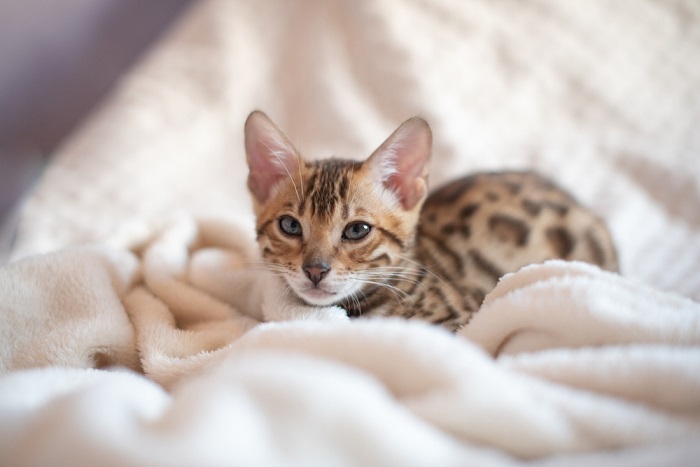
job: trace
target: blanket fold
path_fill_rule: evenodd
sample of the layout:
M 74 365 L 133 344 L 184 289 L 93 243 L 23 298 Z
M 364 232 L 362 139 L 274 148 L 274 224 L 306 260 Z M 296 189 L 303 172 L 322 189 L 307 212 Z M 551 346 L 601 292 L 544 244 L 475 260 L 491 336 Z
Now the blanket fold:
M 55 365 L 62 365 L 86 368 L 116 365 L 138 368 L 134 331 L 122 305 L 122 298 L 138 277 L 138 263 L 132 254 L 96 248 L 85 248 L 64 251 L 26 259 L 0 269 L 0 336 L 0 373 L 18 369 Z
M 678 346 L 700 346 L 700 316 L 697 312 L 697 303 L 675 294 L 666 294 L 615 274 L 602 272 L 588 264 L 551 261 L 544 266 L 525 267 L 516 274 L 506 275 L 495 290 L 487 297 L 480 311 L 465 329 L 462 335 L 484 344 L 489 352 L 495 355 L 541 350 L 551 347 L 569 347 L 598 345 L 653 344 L 673 343 Z

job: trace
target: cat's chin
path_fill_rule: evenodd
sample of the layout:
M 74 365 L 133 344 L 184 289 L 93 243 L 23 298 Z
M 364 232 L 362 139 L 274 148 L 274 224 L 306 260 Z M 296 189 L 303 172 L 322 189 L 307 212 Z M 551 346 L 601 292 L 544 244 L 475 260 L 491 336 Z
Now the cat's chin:
M 309 305 L 320 306 L 329 306 L 335 304 L 342 298 L 340 294 L 327 292 L 319 288 L 311 288 L 306 290 L 296 292 L 297 296 Z

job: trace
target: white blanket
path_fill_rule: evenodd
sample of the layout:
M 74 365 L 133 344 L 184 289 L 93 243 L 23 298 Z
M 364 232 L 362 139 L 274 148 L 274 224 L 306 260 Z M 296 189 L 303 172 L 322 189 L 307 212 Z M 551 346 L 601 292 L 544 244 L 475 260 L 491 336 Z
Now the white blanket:
M 130 253 L 88 248 L 39 256 L 5 267 L 0 285 L 4 324 L 2 332 L 4 371 L 15 370 L 0 378 L 0 451 L 8 465 L 52 465 L 58 458 L 63 465 L 311 465 L 463 465 L 471 463 L 507 464 L 557 455 L 560 462 L 615 462 L 623 452 L 626 460 L 668 465 L 700 455 L 700 304 L 659 292 L 587 265 L 556 262 L 526 268 L 502 280 L 471 324 L 457 336 L 430 326 L 398 320 L 339 320 L 335 317 L 258 324 L 221 301 L 229 277 L 244 265 L 239 231 L 230 224 L 177 219 L 144 248 L 139 261 Z M 91 369 L 96 364 L 120 364 L 137 368 L 134 355 L 138 354 L 144 374 Z
M 686 465 L 700 455 L 700 304 L 700 210 L 700 134 L 696 128 L 700 117 L 700 7 L 691 1 L 493 2 L 360 0 L 353 2 L 199 1 L 58 153 L 23 208 L 12 263 L 0 268 L 0 463 L 10 465 L 466 465 Z M 435 136 L 431 181 L 435 186 L 461 173 L 484 169 L 532 167 L 551 176 L 607 218 L 620 251 L 623 277 L 582 265 L 556 262 L 524 269 L 503 279 L 468 327 L 456 336 L 429 326 L 401 321 L 350 321 L 340 316 L 271 316 L 288 321 L 261 323 L 263 278 L 244 284 L 249 293 L 239 294 L 241 275 L 255 251 L 242 145 L 242 122 L 254 107 L 268 112 L 308 157 L 365 157 L 401 120 L 418 113 L 430 120 Z

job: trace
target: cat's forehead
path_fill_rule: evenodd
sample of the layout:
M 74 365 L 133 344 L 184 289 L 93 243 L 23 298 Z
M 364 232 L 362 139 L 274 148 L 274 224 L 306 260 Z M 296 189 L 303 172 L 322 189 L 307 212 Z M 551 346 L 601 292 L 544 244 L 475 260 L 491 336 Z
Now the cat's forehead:
M 342 159 L 326 159 L 304 162 L 305 172 L 302 183 L 304 192 L 299 207 L 299 213 L 303 215 L 307 213 L 314 217 L 329 218 L 336 212 L 348 209 L 348 195 L 358 176 L 362 163 L 357 161 Z

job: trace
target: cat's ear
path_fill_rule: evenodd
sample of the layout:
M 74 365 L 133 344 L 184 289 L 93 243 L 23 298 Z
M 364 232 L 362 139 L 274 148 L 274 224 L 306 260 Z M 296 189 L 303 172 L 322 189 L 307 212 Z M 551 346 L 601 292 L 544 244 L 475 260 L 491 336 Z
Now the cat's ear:
M 259 203 L 264 203 L 268 199 L 273 188 L 280 182 L 299 172 L 300 158 L 296 150 L 279 128 L 262 112 L 254 111 L 248 117 L 245 124 L 245 147 L 247 162 L 249 167 L 248 188 Z
M 409 210 L 416 206 L 427 193 L 427 180 L 432 143 L 432 134 L 428 123 L 421 118 L 415 117 L 406 121 L 388 137 L 386 141 L 374 152 L 366 162 L 385 188 L 395 193 L 398 197 L 404 209 Z

